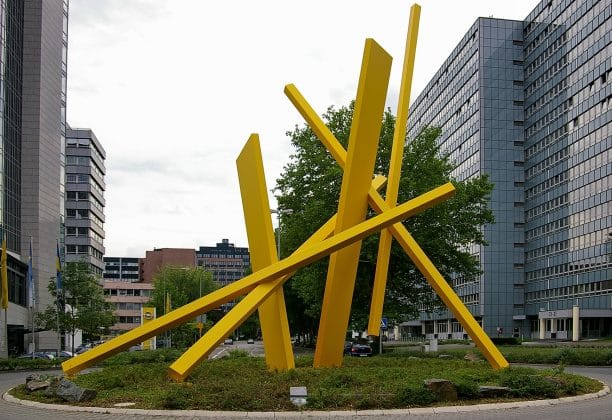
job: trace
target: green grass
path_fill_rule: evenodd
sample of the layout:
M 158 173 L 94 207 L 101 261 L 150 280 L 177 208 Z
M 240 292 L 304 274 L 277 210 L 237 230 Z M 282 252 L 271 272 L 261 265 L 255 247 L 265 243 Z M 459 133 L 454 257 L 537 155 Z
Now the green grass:
M 602 387 L 597 381 L 564 373 L 561 368 L 542 371 L 525 368 L 511 368 L 501 371 L 493 371 L 486 362 L 468 362 L 462 359 L 444 360 L 432 358 L 416 358 L 400 354 L 369 358 L 345 358 L 343 367 L 331 369 L 312 369 L 312 357 L 297 357 L 295 370 L 279 373 L 267 372 L 264 359 L 247 357 L 238 352 L 225 359 L 207 361 L 199 365 L 185 383 L 173 384 L 166 376 L 171 352 L 138 352 L 138 355 L 119 355 L 109 361 L 104 369 L 76 377 L 76 383 L 98 391 L 98 398 L 85 404 L 108 407 L 121 402 L 135 402 L 135 408 L 224 410 L 247 411 L 274 411 L 297 410 L 289 401 L 289 387 L 294 386 L 306 386 L 308 390 L 308 404 L 302 409 L 315 410 L 375 409 L 419 407 L 439 404 L 434 397 L 423 385 L 423 380 L 430 378 L 443 378 L 455 383 L 462 404 L 479 403 L 477 391 L 479 385 L 499 385 L 514 388 L 512 398 L 550 398 L 597 391 Z M 16 396 L 45 401 L 51 401 L 34 393 L 27 397 L 21 388 L 15 391 Z M 147 359 L 147 362 L 136 363 L 137 360 Z
M 581 365 L 586 366 L 612 366 L 612 348 L 608 347 L 591 348 L 587 347 L 539 347 L 517 346 L 500 346 L 498 347 L 507 360 L 511 363 L 548 364 Z M 483 357 L 480 351 L 476 348 L 462 349 L 445 349 L 435 353 L 423 353 L 418 349 L 413 346 L 408 346 L 404 347 L 396 346 L 397 347 L 387 348 L 385 354 L 397 355 L 399 354 L 423 357 L 438 357 L 439 354 L 447 354 L 459 359 L 463 358 L 467 352 L 473 352 Z

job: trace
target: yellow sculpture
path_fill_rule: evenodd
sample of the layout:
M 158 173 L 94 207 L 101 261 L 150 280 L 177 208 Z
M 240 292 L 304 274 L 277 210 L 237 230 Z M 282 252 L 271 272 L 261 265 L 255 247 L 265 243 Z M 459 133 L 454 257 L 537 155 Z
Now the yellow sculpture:
M 178 382 L 183 381 L 201 360 L 205 359 L 228 335 L 259 308 L 267 365 L 270 370 L 286 370 L 294 367 L 294 362 L 282 288 L 283 283 L 299 268 L 331 254 L 314 363 L 318 367 L 341 366 L 344 338 L 347 330 L 361 239 L 382 230 L 369 325 L 370 334 L 377 335 L 382 312 L 391 238 L 395 238 L 471 337 L 493 367 L 497 369 L 507 367 L 507 362 L 455 293 L 403 225 L 401 221 L 451 197 L 455 191 L 450 182 L 396 207 L 402 153 L 408 112 L 409 95 L 416 44 L 420 6 L 412 5 L 409 28 L 386 197 L 382 198 L 378 192 L 387 180 L 372 174 L 381 125 L 392 58 L 372 39 L 366 40 L 347 152 L 295 87 L 287 84 L 284 92 L 344 171 L 338 212 L 289 257 L 278 262 L 274 247 L 274 239 L 258 135 L 252 133 L 237 160 L 238 173 L 254 273 L 64 362 L 62 368 L 66 374 L 72 375 L 106 358 L 196 317 L 240 296 L 246 296 L 169 367 L 169 377 Z M 365 221 L 368 204 L 379 214 Z

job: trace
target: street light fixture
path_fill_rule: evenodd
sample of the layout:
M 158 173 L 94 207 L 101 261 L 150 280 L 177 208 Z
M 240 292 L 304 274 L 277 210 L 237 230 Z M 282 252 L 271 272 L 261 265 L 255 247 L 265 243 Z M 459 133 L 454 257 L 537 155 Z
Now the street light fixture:
M 289 214 L 293 214 L 293 209 L 272 209 L 271 212 L 272 214 L 276 214 L 277 216 L 278 231 L 277 234 L 277 254 L 279 261 L 281 258 L 281 223 L 281 215 Z

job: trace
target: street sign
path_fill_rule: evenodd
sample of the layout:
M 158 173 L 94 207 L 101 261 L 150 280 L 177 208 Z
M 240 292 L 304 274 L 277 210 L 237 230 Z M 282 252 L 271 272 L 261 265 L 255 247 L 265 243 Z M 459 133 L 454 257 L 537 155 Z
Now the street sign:
M 388 319 L 383 317 L 382 319 L 381 317 L 381 323 L 380 328 L 383 330 L 387 330 L 388 326 Z

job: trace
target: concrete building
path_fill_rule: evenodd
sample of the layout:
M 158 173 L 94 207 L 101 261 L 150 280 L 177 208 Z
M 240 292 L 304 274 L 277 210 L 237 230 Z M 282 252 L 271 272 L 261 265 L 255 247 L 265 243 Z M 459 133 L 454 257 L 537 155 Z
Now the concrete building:
M 110 328 L 111 334 L 118 334 L 135 328 L 141 325 L 141 309 L 149 300 L 154 289 L 153 284 L 141 282 L 121 281 L 112 281 L 106 280 L 104 283 L 104 292 L 107 300 L 115 304 L 116 309 L 115 314 L 117 318 L 117 322 Z
M 237 247 L 227 239 L 222 239 L 222 243 L 217 243 L 215 247 L 209 246 L 201 246 L 196 253 L 197 266 L 202 267 L 213 274 L 213 279 L 223 286 L 240 279 L 244 277 L 248 268 L 250 267 L 250 256 L 248 248 L 242 247 Z
M 3 29 L 0 34 L 0 61 L 0 81 L 2 85 L 0 146 L 2 150 L 2 165 L 0 173 L 0 189 L 2 196 L 0 207 L 1 223 L 7 239 L 9 254 L 9 303 L 7 324 L 8 338 L 2 329 L 0 337 L 0 356 L 24 352 L 31 341 L 31 304 L 35 310 L 44 308 L 53 301 L 47 290 L 49 278 L 55 275 L 56 244 L 59 239 L 63 246 L 62 230 L 64 207 L 64 155 L 66 116 L 66 77 L 68 4 L 67 0 L 26 0 L 22 1 L 8 1 L 0 3 L 0 17 Z M 60 339 L 52 332 L 35 333 L 34 341 L 37 348 L 57 348 Z M 31 239 L 32 245 L 34 287 L 30 288 L 26 281 Z M 30 302 L 30 289 L 33 293 L 34 303 Z
M 106 171 L 104 166 L 105 152 L 92 130 L 88 129 L 73 129 L 68 127 L 66 138 L 66 210 L 65 233 L 65 262 L 85 261 L 90 265 L 92 273 L 101 277 L 104 270 L 103 257 L 105 252 L 104 243 L 104 212 L 105 202 L 104 195 L 105 187 L 104 176 Z
M 227 239 L 222 239 L 222 243 L 217 243 L 215 247 L 209 246 L 201 246 L 196 252 L 197 265 L 212 273 L 214 280 L 222 286 L 225 286 L 244 277 L 250 265 L 250 256 L 248 248 L 244 247 L 237 247 Z M 236 302 L 229 302 L 221 306 L 222 311 L 228 311 Z
M 104 257 L 103 261 L 105 266 L 103 275 L 104 281 L 117 282 L 140 282 L 140 259 L 131 257 Z
M 488 246 L 472 247 L 471 252 L 479 257 L 483 274 L 477 278 L 454 278 L 451 285 L 490 336 L 505 335 L 558 339 L 612 335 L 612 264 L 611 255 L 612 211 L 612 116 L 610 109 L 612 98 L 612 46 L 612 4 L 604 1 L 546 0 L 540 2 L 524 21 L 478 18 L 411 107 L 408 136 L 413 137 L 426 125 L 442 126 L 441 147 L 458 165 L 453 175 L 460 180 L 487 173 L 495 185 L 490 204 L 497 222 L 483 229 Z M 420 319 L 404 324 L 404 331 L 442 338 L 464 336 L 463 329 L 447 310 L 441 313 L 423 313 Z
M 152 251 L 146 251 L 146 255 L 145 258 L 140 259 L 140 277 L 143 282 L 148 283 L 153 283 L 154 276 L 159 270 L 165 266 L 173 266 L 195 268 L 196 264 L 196 257 L 194 249 L 175 248 L 157 248 Z

